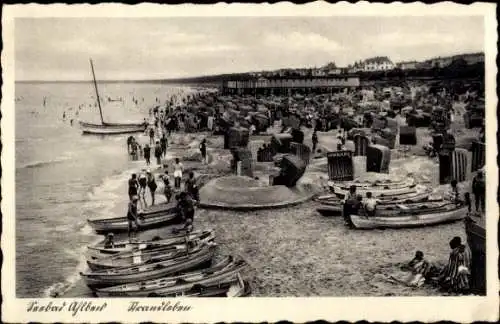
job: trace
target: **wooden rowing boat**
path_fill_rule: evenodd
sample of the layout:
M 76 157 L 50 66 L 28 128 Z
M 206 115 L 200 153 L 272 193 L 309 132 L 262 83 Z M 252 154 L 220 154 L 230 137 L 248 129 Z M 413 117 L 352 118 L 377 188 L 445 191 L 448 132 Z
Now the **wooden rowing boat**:
M 179 244 L 183 243 L 187 241 L 200 240 L 210 241 L 215 239 L 215 234 L 213 230 L 209 230 L 205 231 L 193 231 L 188 234 L 184 231 L 153 241 L 131 241 L 127 240 L 114 242 L 114 248 L 104 248 L 104 241 L 98 243 L 92 246 L 87 246 L 87 258 L 92 260 L 107 257 L 118 254 L 118 253 L 129 252 L 136 250 L 146 250 L 158 247 Z
M 240 274 L 237 274 L 236 277 L 230 278 L 220 282 L 215 282 L 211 284 L 194 284 L 189 290 L 185 291 L 182 290 L 170 293 L 159 293 L 157 294 L 153 293 L 151 297 L 159 296 L 160 297 L 227 297 L 229 298 L 242 297 L 250 295 L 251 291 L 249 283 L 243 280 Z
M 105 288 L 96 290 L 97 296 L 109 296 L 145 297 L 153 295 L 173 295 L 187 291 L 197 285 L 212 285 L 225 280 L 234 278 L 242 270 L 247 266 L 244 260 L 233 261 L 230 256 L 213 267 L 206 269 L 186 273 L 180 275 L 163 277 L 160 279 L 140 282 L 131 284 Z
M 98 219 L 88 220 L 89 225 L 93 228 L 95 232 L 100 234 L 123 232 L 128 231 L 128 221 L 127 217 L 114 217 L 116 218 Z M 138 220 L 139 226 L 138 231 L 142 230 L 158 227 L 162 225 L 178 223 L 180 221 L 176 213 L 167 214 L 159 213 L 160 214 L 155 214 L 143 216 L 144 215 L 139 215 Z
M 136 266 L 175 258 L 187 254 L 187 252 L 193 253 L 201 249 L 204 244 L 212 242 L 212 238 L 208 238 L 208 240 L 200 240 L 188 241 L 182 244 L 170 245 L 165 246 L 159 245 L 146 250 L 136 250 L 129 252 L 120 253 L 104 258 L 87 260 L 87 263 L 90 269 L 95 270 L 109 269 L 125 267 Z
M 329 185 L 338 187 L 344 190 L 349 190 L 350 186 L 355 186 L 359 190 L 377 189 L 382 189 L 386 190 L 395 189 L 405 188 L 409 186 L 416 184 L 413 178 L 408 178 L 403 180 L 397 181 L 386 180 L 366 181 L 360 181 L 356 180 L 347 182 L 329 182 Z
M 466 215 L 466 211 L 463 206 L 450 203 L 438 209 L 425 212 L 421 212 L 416 214 L 406 214 L 387 216 L 370 216 L 351 215 L 350 218 L 355 228 L 362 229 L 387 228 L 395 228 L 416 227 L 432 225 L 459 220 L 463 219 Z
M 215 252 L 215 245 L 205 245 L 203 248 L 193 253 L 189 253 L 183 256 L 173 259 L 136 266 L 115 269 L 86 272 L 80 272 L 80 274 L 91 289 L 100 287 L 104 287 L 155 279 L 189 270 L 194 269 L 210 262 Z
M 423 192 L 428 189 L 424 186 L 413 184 L 407 186 L 393 189 L 388 189 L 380 188 L 376 187 L 367 189 L 365 188 L 356 190 L 356 193 L 365 196 L 367 192 L 371 192 L 373 197 L 391 197 L 418 192 Z M 332 185 L 331 190 L 336 194 L 343 197 L 349 193 L 349 190 L 337 185 Z
M 443 201 L 441 198 L 437 199 L 430 198 L 430 191 L 425 193 L 415 193 L 390 197 L 383 197 L 379 198 L 379 203 L 376 209 L 387 210 L 395 209 L 399 204 L 408 205 L 412 207 L 415 207 L 419 205 L 424 205 L 436 202 Z M 343 208 L 343 200 L 335 195 L 319 196 L 314 200 L 322 204 L 316 209 L 322 216 L 330 216 L 341 215 Z
M 211 274 L 215 272 L 220 271 L 232 265 L 234 260 L 232 256 L 226 256 L 215 264 L 208 268 L 191 271 L 182 274 L 169 276 L 153 280 L 141 281 L 125 284 L 102 288 L 97 288 L 93 291 L 97 296 L 102 297 L 128 296 L 129 291 L 133 293 L 146 290 L 148 294 L 156 289 L 156 288 L 161 287 L 164 282 L 167 282 L 175 278 L 191 277 L 196 276 L 203 276 L 207 274 Z

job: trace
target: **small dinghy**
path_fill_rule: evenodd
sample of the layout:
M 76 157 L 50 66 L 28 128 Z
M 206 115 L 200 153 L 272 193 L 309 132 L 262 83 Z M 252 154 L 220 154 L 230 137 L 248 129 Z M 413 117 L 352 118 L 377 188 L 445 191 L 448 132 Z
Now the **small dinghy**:
M 431 210 L 422 209 L 418 211 L 412 210 L 406 210 L 400 206 L 400 211 L 396 214 L 369 216 L 351 215 L 350 218 L 355 228 L 360 229 L 389 228 L 395 228 L 416 227 L 432 225 L 460 220 L 466 217 L 466 210 L 463 205 L 457 205 L 453 203 L 448 203 L 439 208 L 435 208 Z
M 141 297 L 170 295 L 174 295 L 188 291 L 196 285 L 212 285 L 229 279 L 233 279 L 240 271 L 247 266 L 244 260 L 233 261 L 231 257 L 226 257 L 214 266 L 207 269 L 185 273 L 180 275 L 163 277 L 159 279 L 105 288 L 96 290 L 97 296 L 107 296 L 111 297 L 116 296 Z
M 115 218 L 98 219 L 88 220 L 89 225 L 93 228 L 96 233 L 100 234 L 111 233 L 124 232 L 128 231 L 128 221 L 127 217 L 113 217 Z M 176 223 L 178 220 L 177 213 L 157 213 L 149 215 L 145 215 L 139 214 L 138 220 L 139 226 L 139 230 L 143 230 L 148 229 L 155 228 L 163 225 Z
M 198 240 L 188 241 L 184 244 L 161 246 L 156 246 L 146 250 L 135 250 L 135 251 L 119 253 L 105 258 L 87 260 L 87 263 L 90 269 L 97 270 L 120 268 L 141 265 L 171 259 L 185 255 L 189 252 L 193 253 L 199 250 L 205 244 L 211 241 L 211 237 L 206 240 Z
M 215 251 L 215 243 L 207 245 L 195 252 L 184 255 L 177 258 L 137 266 L 97 271 L 85 272 L 87 273 L 80 272 L 80 274 L 90 288 L 104 287 L 142 281 L 155 279 L 193 269 L 211 262 L 213 256 Z
M 87 246 L 87 259 L 96 259 L 118 254 L 118 253 L 129 252 L 136 250 L 147 250 L 162 246 L 166 246 L 185 243 L 187 241 L 199 240 L 208 241 L 215 239 L 215 234 L 213 230 L 201 231 L 193 231 L 188 234 L 182 230 L 177 233 L 157 240 L 145 241 L 138 241 L 136 242 L 127 240 L 114 242 L 114 248 L 104 248 L 104 241 L 92 246 Z

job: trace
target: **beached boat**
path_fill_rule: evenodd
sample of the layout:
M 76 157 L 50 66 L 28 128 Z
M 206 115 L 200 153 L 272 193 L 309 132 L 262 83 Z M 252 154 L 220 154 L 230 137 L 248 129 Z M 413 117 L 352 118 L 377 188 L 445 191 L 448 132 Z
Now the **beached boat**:
M 415 192 L 415 193 L 400 195 L 399 196 L 383 197 L 378 198 L 379 202 L 377 206 L 378 209 L 391 209 L 395 206 L 402 204 L 409 205 L 421 204 L 425 204 L 428 202 L 437 202 L 443 200 L 440 198 L 433 198 L 430 196 L 430 192 L 425 192 L 421 193 Z M 343 207 L 342 199 L 335 195 L 326 195 L 315 198 L 315 201 L 321 204 L 317 209 L 318 212 L 324 216 L 328 216 L 341 215 Z
M 232 257 L 228 256 L 210 268 L 184 273 L 179 275 L 163 277 L 159 279 L 139 282 L 123 285 L 109 287 L 94 290 L 96 294 L 101 297 L 112 297 L 116 296 L 125 297 L 146 297 L 154 294 L 158 295 L 163 294 L 175 294 L 180 292 L 187 291 L 195 285 L 212 285 L 225 280 L 232 279 L 241 271 L 246 267 L 246 262 L 242 260 L 234 261 Z
M 206 245 L 201 249 L 195 252 L 187 254 L 177 258 L 168 260 L 151 263 L 143 265 L 106 270 L 86 272 L 80 272 L 80 274 L 90 288 L 104 287 L 155 279 L 193 269 L 210 263 L 215 251 L 215 247 L 212 243 L 210 246 Z
M 455 204 L 445 200 L 441 200 L 439 201 L 435 201 L 421 202 L 405 204 L 395 204 L 377 205 L 377 215 L 380 215 L 384 217 L 389 217 L 407 215 L 417 215 L 423 213 L 435 212 L 441 210 L 446 211 L 449 204 Z M 336 206 L 332 208 L 329 206 L 325 206 L 326 208 L 319 208 L 317 209 L 319 212 L 324 214 L 328 212 L 332 213 L 335 212 L 335 215 L 342 215 L 342 206 L 338 207 Z M 326 209 L 329 207 L 331 209 Z
M 104 241 L 98 243 L 92 246 L 87 246 L 87 259 L 96 259 L 118 254 L 118 253 L 129 252 L 136 250 L 146 250 L 162 246 L 169 246 L 183 243 L 187 241 L 200 240 L 209 241 L 215 239 L 215 234 L 213 230 L 201 231 L 193 231 L 188 234 L 182 230 L 177 233 L 173 233 L 167 237 L 156 239 L 158 240 L 144 241 L 131 241 L 127 240 L 114 242 L 113 248 L 104 248 Z
M 148 126 L 146 122 L 134 123 L 108 123 L 104 121 L 103 117 L 101 104 L 92 60 L 90 60 L 90 64 L 92 73 L 94 86 L 96 94 L 97 102 L 100 114 L 101 123 L 99 124 L 80 121 L 79 123 L 83 133 L 86 134 L 104 135 L 123 134 L 129 133 L 144 132 Z
M 193 253 L 201 249 L 203 245 L 213 241 L 209 238 L 208 240 L 198 240 L 188 241 L 182 244 L 162 246 L 158 246 L 145 250 L 135 250 L 135 251 L 119 253 L 105 258 L 93 259 L 87 260 L 87 263 L 90 269 L 95 270 L 109 269 L 134 266 L 171 259 L 187 254 L 188 252 Z
M 103 234 L 113 232 L 113 233 L 120 232 L 128 231 L 128 221 L 127 217 L 114 217 L 116 218 L 96 219 L 89 219 L 88 221 L 89 225 L 93 228 L 96 233 Z M 179 221 L 176 213 L 160 213 L 158 214 L 154 214 L 150 216 L 142 216 L 140 213 L 138 219 L 139 226 L 138 230 L 143 230 L 157 227 L 168 224 L 173 224 Z
M 350 218 L 355 228 L 360 229 L 389 228 L 395 228 L 416 227 L 432 225 L 460 220 L 466 217 L 466 209 L 462 206 L 458 206 L 452 203 L 451 203 L 437 209 L 426 211 L 420 211 L 415 214 L 403 213 L 401 215 L 383 216 L 369 216 L 351 215 Z
M 170 293 L 159 293 L 157 294 L 153 293 L 151 297 L 224 297 L 233 298 L 238 297 L 242 297 L 250 295 L 251 291 L 249 283 L 243 280 L 240 274 L 237 274 L 235 278 L 229 279 L 222 282 L 216 282 L 212 284 L 196 284 L 186 291 L 177 291 Z
M 381 189 L 388 190 L 404 188 L 414 185 L 415 183 L 414 179 L 410 178 L 396 181 L 386 180 L 382 180 L 366 181 L 356 180 L 345 182 L 335 182 L 331 181 L 327 184 L 332 187 L 332 186 L 337 187 L 344 190 L 349 190 L 350 187 L 354 185 L 358 190 L 365 190 L 374 189 L 378 190 Z
M 367 192 L 371 192 L 373 197 L 392 197 L 404 194 L 408 194 L 416 192 L 422 192 L 428 189 L 424 186 L 418 185 L 414 183 L 410 184 L 398 188 L 390 189 L 386 189 L 383 187 L 375 187 L 369 188 L 367 187 L 357 188 L 356 193 L 365 196 Z M 334 193 L 340 196 L 345 196 L 349 193 L 349 189 L 335 184 L 330 187 L 333 192 Z

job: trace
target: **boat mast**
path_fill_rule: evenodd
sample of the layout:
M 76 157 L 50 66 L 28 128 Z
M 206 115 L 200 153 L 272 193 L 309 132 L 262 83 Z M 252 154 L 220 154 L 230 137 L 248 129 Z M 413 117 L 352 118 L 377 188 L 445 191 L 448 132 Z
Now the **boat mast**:
M 100 99 L 97 86 L 94 70 L 92 59 L 89 59 L 91 67 L 93 78 L 94 85 L 97 98 L 97 101 L 100 113 L 101 122 L 103 125 L 105 124 L 103 118 L 102 110 L 101 106 Z

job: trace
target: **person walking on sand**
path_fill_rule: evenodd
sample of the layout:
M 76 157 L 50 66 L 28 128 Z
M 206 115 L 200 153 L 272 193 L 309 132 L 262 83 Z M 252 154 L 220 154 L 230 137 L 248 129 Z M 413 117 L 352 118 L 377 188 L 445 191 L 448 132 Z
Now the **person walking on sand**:
M 138 220 L 137 206 L 137 202 L 139 198 L 136 196 L 134 196 L 128 205 L 127 217 L 128 223 L 128 234 L 129 242 L 131 239 L 131 233 L 133 229 L 135 233 L 136 233 L 140 226 Z M 135 227 L 133 226 L 134 224 L 135 222 Z
M 314 130 L 312 136 L 312 151 L 313 155 L 315 153 L 318 142 L 318 138 L 316 130 Z
M 146 144 L 143 150 L 143 154 L 146 162 L 146 165 L 150 166 L 150 159 L 151 149 L 149 145 L 150 144 Z
M 132 174 L 130 179 L 128 181 L 128 190 L 129 200 L 133 200 L 131 199 L 138 194 L 138 185 L 137 176 L 134 172 L 134 174 Z
M 154 153 L 156 160 L 157 165 L 161 165 L 162 149 L 159 141 L 157 141 L 154 149 Z
M 157 188 L 157 185 L 154 176 L 149 169 L 148 171 L 147 169 L 147 185 L 149 189 L 151 195 L 152 203 L 151 205 L 154 205 L 155 201 L 155 192 Z
M 162 155 L 165 159 L 167 147 L 168 143 L 168 141 L 166 137 L 165 133 L 163 130 L 163 134 L 160 140 L 160 144 L 162 152 Z
M 174 170 L 174 183 L 175 189 L 180 189 L 183 170 L 183 165 L 178 158 L 175 159 Z

